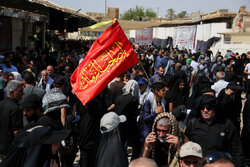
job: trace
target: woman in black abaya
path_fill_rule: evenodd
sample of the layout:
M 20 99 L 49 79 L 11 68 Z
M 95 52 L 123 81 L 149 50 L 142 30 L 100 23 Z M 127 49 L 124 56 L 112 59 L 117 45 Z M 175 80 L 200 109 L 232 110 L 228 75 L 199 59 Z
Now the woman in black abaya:
M 173 87 L 172 92 L 174 107 L 175 108 L 181 105 L 185 105 L 186 102 L 188 98 L 188 90 L 187 92 L 185 81 L 182 79 L 177 79 L 175 82 L 174 86 Z

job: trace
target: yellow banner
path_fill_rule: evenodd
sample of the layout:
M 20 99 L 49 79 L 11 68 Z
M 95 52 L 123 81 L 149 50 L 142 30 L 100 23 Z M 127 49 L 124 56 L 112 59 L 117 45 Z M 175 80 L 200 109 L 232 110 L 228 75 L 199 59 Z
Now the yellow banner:
M 94 29 L 108 24 L 112 22 L 117 20 L 116 17 L 115 19 L 101 22 L 93 25 L 89 27 L 91 28 L 89 29 Z

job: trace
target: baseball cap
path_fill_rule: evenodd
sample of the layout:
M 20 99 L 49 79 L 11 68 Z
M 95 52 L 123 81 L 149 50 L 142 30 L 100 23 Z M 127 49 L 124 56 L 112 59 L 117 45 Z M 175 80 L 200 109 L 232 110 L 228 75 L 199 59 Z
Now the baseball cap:
M 186 62 L 190 63 L 192 61 L 190 60 L 192 59 L 188 58 L 187 57 Z
M 105 133 L 109 132 L 116 128 L 121 122 L 125 122 L 126 121 L 126 117 L 125 115 L 121 115 L 119 116 L 114 112 L 108 112 L 110 113 L 106 113 L 101 119 L 100 125 L 100 129 L 102 134 Z
M 181 146 L 180 152 L 179 154 L 180 158 L 183 158 L 189 156 L 194 156 L 202 158 L 203 157 L 202 154 L 202 149 L 200 145 L 196 143 L 190 141 L 186 143 Z
M 139 85 L 146 84 L 148 84 L 148 82 L 145 78 L 141 77 L 140 77 L 138 81 L 137 81 Z

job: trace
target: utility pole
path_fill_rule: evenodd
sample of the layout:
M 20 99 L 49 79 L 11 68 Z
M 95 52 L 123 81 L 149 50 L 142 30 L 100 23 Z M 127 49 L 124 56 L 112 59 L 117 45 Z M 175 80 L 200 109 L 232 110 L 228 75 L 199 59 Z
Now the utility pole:
M 130 20 L 132 20 L 132 11 L 131 7 L 129 11 L 130 15 Z
M 157 7 L 157 17 L 159 18 L 160 17 L 159 14 L 159 7 Z
M 107 15 L 107 0 L 105 0 L 105 18 Z

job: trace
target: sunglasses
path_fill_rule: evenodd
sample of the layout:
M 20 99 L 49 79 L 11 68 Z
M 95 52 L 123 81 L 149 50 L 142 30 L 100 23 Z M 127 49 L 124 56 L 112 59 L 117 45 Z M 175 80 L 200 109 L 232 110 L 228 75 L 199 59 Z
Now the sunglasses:
M 214 107 L 210 106 L 203 106 L 202 105 L 201 110 L 205 110 L 205 108 L 208 110 L 214 110 Z
M 202 161 L 202 166 L 203 166 L 208 163 L 212 163 L 217 161 L 221 159 L 226 159 L 232 162 L 232 158 L 231 155 L 225 152 L 216 152 L 214 153 L 209 155 L 205 157 Z

